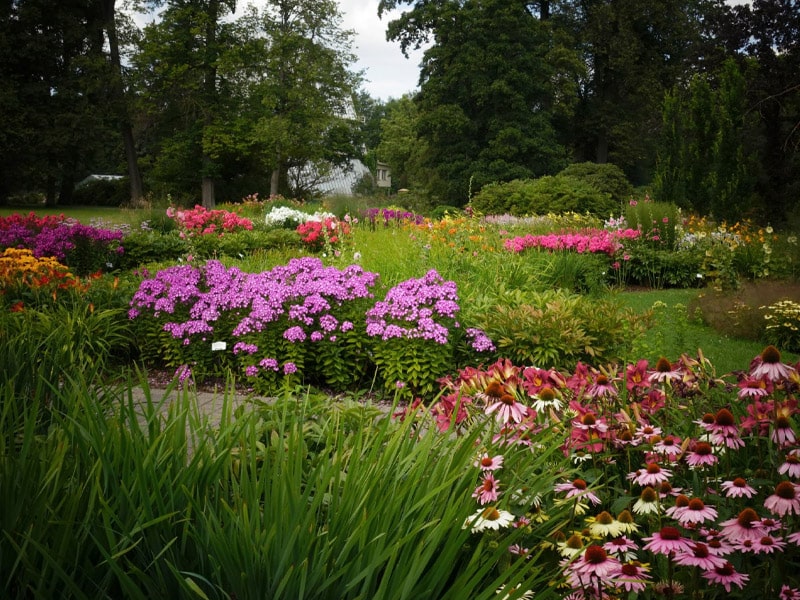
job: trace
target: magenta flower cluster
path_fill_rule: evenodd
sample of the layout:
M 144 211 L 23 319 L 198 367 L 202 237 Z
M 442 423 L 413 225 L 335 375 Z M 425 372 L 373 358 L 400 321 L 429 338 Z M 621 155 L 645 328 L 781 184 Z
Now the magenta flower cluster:
M 507 239 L 504 243 L 505 248 L 510 251 L 518 253 L 530 248 L 542 249 L 550 251 L 570 250 L 580 253 L 604 253 L 612 256 L 623 247 L 622 240 L 634 240 L 641 234 L 638 230 L 628 229 L 613 231 L 598 229 L 588 229 L 580 232 L 539 235 L 526 235 Z
M 103 251 L 113 250 L 121 255 L 123 248 L 119 244 L 123 237 L 122 231 L 99 228 L 82 224 L 62 217 L 37 217 L 32 213 L 26 216 L 14 215 L 7 217 L 0 217 L 0 248 L 27 248 L 38 258 L 48 256 L 64 262 L 70 252 L 80 244 L 88 244 Z
M 343 270 L 326 266 L 317 258 L 292 259 L 286 266 L 280 266 L 269 271 L 255 274 L 243 272 L 236 267 L 226 268 L 220 261 L 210 260 L 201 269 L 190 265 L 178 265 L 160 271 L 152 278 L 142 281 L 131 302 L 129 317 L 136 318 L 144 313 L 155 317 L 174 314 L 179 307 L 188 309 L 188 318 L 166 322 L 164 329 L 188 345 L 192 336 L 227 335 L 241 337 L 262 331 L 271 324 L 283 319 L 290 325 L 283 331 L 283 338 L 293 342 L 302 342 L 307 338 L 306 328 L 313 329 L 311 336 L 318 339 L 334 337 L 336 331 L 348 331 L 353 323 L 338 320 L 332 313 L 332 309 L 354 299 L 371 297 L 378 275 L 366 272 L 358 266 L 352 265 Z M 232 331 L 216 332 L 214 326 L 224 315 L 238 315 Z M 254 354 L 258 349 L 253 344 L 241 343 L 234 347 L 236 353 Z
M 412 212 L 387 208 L 369 208 L 364 211 L 363 215 L 373 228 L 380 222 L 386 227 L 392 224 L 412 223 L 418 225 L 424 223 L 424 217 Z
M 447 344 L 449 330 L 447 326 L 440 323 L 436 319 L 443 319 L 454 322 L 454 326 L 458 327 L 458 323 L 454 321 L 459 309 L 456 283 L 445 280 L 434 270 L 430 270 L 423 278 L 407 280 L 390 289 L 384 301 L 378 302 L 367 313 L 367 335 L 385 340 L 396 338 L 418 338 L 432 340 L 440 344 Z

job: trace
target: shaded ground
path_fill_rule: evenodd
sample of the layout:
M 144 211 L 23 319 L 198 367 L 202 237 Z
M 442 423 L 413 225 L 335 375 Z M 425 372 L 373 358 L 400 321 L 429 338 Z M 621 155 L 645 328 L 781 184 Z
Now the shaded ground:
M 703 291 L 689 306 L 690 314 L 698 314 L 704 322 L 718 331 L 727 335 L 756 341 L 763 340 L 766 322 L 764 318 L 765 310 L 761 307 L 766 307 L 781 300 L 789 300 L 800 302 L 800 282 L 760 280 L 753 282 L 744 282 L 739 289 L 719 292 L 712 290 Z

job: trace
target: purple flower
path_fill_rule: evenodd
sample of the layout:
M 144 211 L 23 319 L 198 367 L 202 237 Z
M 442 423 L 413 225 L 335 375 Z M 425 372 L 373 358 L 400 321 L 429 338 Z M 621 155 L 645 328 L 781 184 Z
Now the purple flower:
M 284 375 L 288 375 L 297 372 L 297 366 L 292 362 L 288 362 L 283 365 L 283 369 Z
M 269 369 L 277 372 L 279 368 L 277 359 L 272 358 L 263 358 L 258 364 L 265 370 Z
M 259 369 L 256 365 L 251 365 L 246 367 L 245 371 L 245 375 L 249 377 L 253 377 L 258 375 Z

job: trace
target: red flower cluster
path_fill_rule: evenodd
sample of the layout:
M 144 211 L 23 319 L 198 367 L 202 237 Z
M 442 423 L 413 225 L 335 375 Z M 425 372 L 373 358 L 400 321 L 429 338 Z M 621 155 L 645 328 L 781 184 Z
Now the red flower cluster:
M 326 238 L 330 244 L 335 244 L 339 242 L 341 238 L 349 234 L 350 230 L 349 225 L 332 217 L 327 217 L 324 222 L 314 221 L 308 221 L 299 225 L 296 230 L 304 243 L 314 250 L 319 250 L 324 247 Z
M 176 220 L 182 230 L 182 236 L 204 235 L 215 234 L 222 235 L 227 232 L 232 232 L 238 229 L 252 230 L 253 226 L 251 220 L 239 216 L 232 212 L 221 210 L 210 210 L 197 204 L 192 210 L 176 210 L 172 207 L 167 209 L 167 216 Z

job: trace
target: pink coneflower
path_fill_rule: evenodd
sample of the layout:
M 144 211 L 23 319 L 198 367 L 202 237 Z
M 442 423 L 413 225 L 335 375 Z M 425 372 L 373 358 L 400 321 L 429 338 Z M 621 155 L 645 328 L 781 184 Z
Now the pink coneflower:
M 654 438 L 660 438 L 662 432 L 661 428 L 646 424 L 638 427 L 635 432 L 634 439 L 637 443 L 651 443 Z
M 740 389 L 738 396 L 740 399 L 759 398 L 770 394 L 773 386 L 771 381 L 760 378 L 753 378 L 751 377 L 740 380 L 737 385 Z
M 800 478 L 800 449 L 795 449 L 788 452 L 784 462 L 778 469 L 779 474 L 785 474 L 794 479 Z
M 660 357 L 655 366 L 655 370 L 648 375 L 648 380 L 652 383 L 668 383 L 682 378 L 682 374 L 678 367 L 674 367 L 665 357 Z
M 646 590 L 647 582 L 651 579 L 648 566 L 637 561 L 633 560 L 619 565 L 619 567 L 610 574 L 611 583 L 618 589 L 623 589 L 628 592 L 640 592 Z
M 736 572 L 732 564 L 727 562 L 722 566 L 703 573 L 702 576 L 711 582 L 719 584 L 723 586 L 727 592 L 731 592 L 731 585 L 734 584 L 743 589 L 745 584 L 749 579 L 749 575 Z
M 688 551 L 692 551 L 692 540 L 683 537 L 677 528 L 669 526 L 665 526 L 658 532 L 654 533 L 651 537 L 644 538 L 642 539 L 648 543 L 642 548 L 658 554 L 669 554 L 673 552 Z
M 787 585 L 782 585 L 778 598 L 780 600 L 800 600 L 800 589 L 792 588 Z
M 638 546 L 634 541 L 623 535 L 603 544 L 603 548 L 609 553 L 615 556 L 622 561 L 629 561 L 634 560 L 638 557 L 636 553 L 639 549 Z
M 754 378 L 765 378 L 772 382 L 781 381 L 788 378 L 794 370 L 792 367 L 781 362 L 781 355 L 778 349 L 771 345 L 768 345 L 759 356 L 755 358 L 751 366 L 750 376 Z
M 474 491 L 472 495 L 473 498 L 477 498 L 479 504 L 483 505 L 497 501 L 499 489 L 499 481 L 495 479 L 491 472 L 487 472 L 484 477 L 481 483 Z
M 680 494 L 676 497 L 674 505 L 666 509 L 665 514 L 669 517 L 677 520 L 684 511 L 688 508 L 690 500 L 688 496 Z
M 722 528 L 720 533 L 728 541 L 735 542 L 746 539 L 757 539 L 763 536 L 766 532 L 756 511 L 751 508 L 746 508 L 741 511 L 737 517 L 718 523 Z
M 767 346 L 758 356 L 753 359 L 750 370 L 750 376 L 756 379 L 764 377 L 770 381 L 781 381 L 788 378 L 795 369 L 781 362 L 781 352 L 774 346 Z
M 691 467 L 713 466 L 718 462 L 718 458 L 713 454 L 713 450 L 710 444 L 706 442 L 696 442 L 692 451 L 688 452 L 685 458 L 687 463 Z
M 792 423 L 788 415 L 782 414 L 779 413 L 775 421 L 775 426 L 771 436 L 772 441 L 782 447 L 785 447 L 794 444 L 796 441 L 796 436 L 792 427 Z
M 719 556 L 712 554 L 706 544 L 699 542 L 693 542 L 691 550 L 677 553 L 674 558 L 675 564 L 686 566 L 696 566 L 703 570 L 710 570 L 715 568 L 724 566 L 726 560 Z
M 787 541 L 793 544 L 800 546 L 800 531 L 798 531 L 791 534 L 790 534 L 786 537 L 786 541 Z
M 667 469 L 663 469 L 655 462 L 650 462 L 647 467 L 628 474 L 626 478 L 641 486 L 657 486 L 662 482 L 667 480 L 672 476 L 672 472 Z
M 506 423 L 513 421 L 520 424 L 527 412 L 527 407 L 516 400 L 514 395 L 507 393 L 503 393 L 495 402 L 486 408 L 485 412 L 488 416 L 496 412 L 496 418 L 499 423 Z
M 677 487 L 673 487 L 668 481 L 664 481 L 659 484 L 658 489 L 659 496 L 661 500 L 663 500 L 670 496 L 676 497 L 681 494 L 683 488 Z
M 586 392 L 586 397 L 594 399 L 608 397 L 617 397 L 618 392 L 612 378 L 611 380 L 607 375 L 600 373 L 595 378 L 594 382 L 589 387 Z
M 600 579 L 607 579 L 614 570 L 619 568 L 620 562 L 615 558 L 611 556 L 599 545 L 592 545 L 587 547 L 583 554 L 579 559 L 572 563 L 571 568 L 580 575 L 599 578 Z
M 682 452 L 681 445 L 681 438 L 671 435 L 665 436 L 653 446 L 653 452 L 665 456 L 669 462 L 674 462 L 681 453 Z
M 579 500 L 588 499 L 592 504 L 597 505 L 601 503 L 600 499 L 593 493 L 587 489 L 587 484 L 585 480 L 578 478 L 569 483 L 556 484 L 553 489 L 557 492 L 567 492 L 566 498 L 578 498 Z
M 734 547 L 716 532 L 712 535 L 707 535 L 705 540 L 709 553 L 719 556 L 726 556 L 735 551 Z
M 502 467 L 504 459 L 503 455 L 497 455 L 493 457 L 486 453 L 484 453 L 479 460 L 474 463 L 475 466 L 480 467 L 481 470 L 486 471 L 494 471 L 499 469 Z
M 598 435 L 602 435 L 608 433 L 608 425 L 604 417 L 599 417 L 591 412 L 586 412 L 571 422 L 574 428 L 590 433 L 594 433 Z
M 715 416 L 710 413 L 704 413 L 701 419 L 696 420 L 692 421 L 708 432 L 712 431 L 715 421 Z
M 721 408 L 714 416 L 714 421 L 708 429 L 709 433 L 720 435 L 739 435 L 739 430 L 734 415 L 726 408 Z
M 722 489 L 728 498 L 738 498 L 745 497 L 750 498 L 758 492 L 754 488 L 750 486 L 744 478 L 738 477 L 733 480 L 726 481 L 721 484 Z
M 771 554 L 775 552 L 782 552 L 787 543 L 780 538 L 774 537 L 770 535 L 765 535 L 760 538 L 753 540 L 744 540 L 734 545 L 735 549 L 742 552 L 751 552 L 757 554 Z
M 699 498 L 691 498 L 685 510 L 681 512 L 677 519 L 682 526 L 687 526 L 704 522 L 705 521 L 712 521 L 716 519 L 718 515 L 716 509 L 712 506 L 707 505 Z
M 783 481 L 778 483 L 775 489 L 775 493 L 767 498 L 764 502 L 764 506 L 771 512 L 779 516 L 784 516 L 788 514 L 800 514 L 800 497 L 798 497 L 798 486 L 789 481 Z

